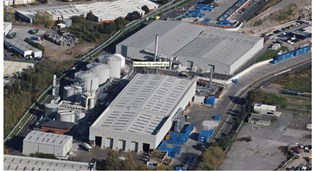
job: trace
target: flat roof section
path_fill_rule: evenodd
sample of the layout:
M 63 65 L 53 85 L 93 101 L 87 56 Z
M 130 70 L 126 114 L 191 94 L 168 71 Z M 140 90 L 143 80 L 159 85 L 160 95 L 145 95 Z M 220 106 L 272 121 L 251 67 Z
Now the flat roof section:
M 37 143 L 49 145 L 60 146 L 64 146 L 71 138 L 72 140 L 72 136 L 56 134 L 52 133 L 48 133 L 39 131 L 32 131 L 24 138 L 23 142 Z
M 167 57 L 179 57 L 190 58 L 196 65 L 208 62 L 216 62 L 228 65 L 231 65 L 250 50 L 256 43 L 262 39 L 259 37 L 249 36 L 238 32 L 228 31 L 222 29 L 206 26 L 196 25 L 179 21 L 166 21 L 158 20 L 147 26 L 122 42 L 117 45 L 118 46 L 124 45 L 130 47 L 136 47 L 150 52 L 154 52 L 155 44 L 155 35 L 159 33 L 159 46 L 158 53 L 161 54 L 167 55 Z M 140 60 L 143 60 L 141 56 Z
M 26 51 L 31 51 L 35 52 L 42 51 L 34 47 L 23 41 L 17 41 L 13 39 L 11 39 L 5 38 L 5 42 L 15 46 L 21 50 Z
M 93 123 L 92 127 L 95 127 L 113 130 L 118 130 L 136 133 L 140 133 L 154 135 L 158 127 L 170 114 L 177 104 L 193 84 L 194 80 L 182 79 L 170 76 L 162 75 L 137 74 L 116 98 L 97 120 Z
M 89 163 L 80 162 L 66 161 L 50 159 L 37 158 L 31 157 L 16 156 L 10 155 L 4 155 L 4 170 L 39 170 L 87 170 L 91 170 L 89 166 Z

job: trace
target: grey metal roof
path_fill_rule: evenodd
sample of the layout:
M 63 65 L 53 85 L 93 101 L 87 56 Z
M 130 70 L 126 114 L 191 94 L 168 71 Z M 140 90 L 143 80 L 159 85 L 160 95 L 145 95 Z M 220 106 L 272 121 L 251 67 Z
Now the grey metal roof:
M 158 20 L 147 26 L 130 37 L 119 44 L 118 46 L 123 45 L 131 47 L 136 47 L 148 51 L 154 52 L 155 39 L 155 35 L 159 33 L 159 48 L 158 53 L 166 55 L 170 57 L 181 57 L 190 58 L 197 63 L 203 63 L 206 61 L 213 61 L 229 65 L 233 64 L 237 60 L 255 45 L 262 38 L 245 35 L 244 34 L 232 31 L 228 31 L 212 27 L 197 25 L 179 21 L 170 21 Z
M 5 38 L 5 42 L 9 43 L 10 44 L 15 46 L 21 50 L 26 51 L 31 51 L 35 52 L 42 51 L 34 47 L 23 41 L 15 41 L 17 40 Z
M 63 129 L 67 129 L 67 130 L 72 128 L 74 124 L 74 123 L 65 122 L 61 121 L 53 120 L 51 120 L 49 121 L 42 124 L 41 123 L 41 127 L 45 127 L 56 128 Z
M 105 129 L 126 131 L 136 133 L 151 134 L 155 134 L 159 125 L 163 123 L 163 122 L 169 115 L 194 82 L 193 80 L 181 79 L 175 77 L 163 75 L 137 74 L 123 90 L 98 119 L 94 122 L 93 127 L 105 128 Z
M 39 131 L 32 131 L 24 138 L 23 142 L 30 142 L 44 144 L 58 146 L 62 146 L 66 144 L 72 137 L 72 136 L 56 134 L 52 133 L 48 133 Z
M 51 159 L 46 159 L 30 157 L 17 156 L 9 155 L 4 155 L 4 170 L 43 170 L 90 170 L 89 167 L 89 163 L 80 162 L 66 161 L 57 160 Z

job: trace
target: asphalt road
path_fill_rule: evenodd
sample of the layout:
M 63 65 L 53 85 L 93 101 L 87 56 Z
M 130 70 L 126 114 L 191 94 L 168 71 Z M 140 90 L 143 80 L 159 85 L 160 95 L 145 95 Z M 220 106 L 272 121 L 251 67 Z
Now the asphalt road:
M 213 109 L 209 109 L 208 112 L 209 115 L 216 114 L 224 114 L 228 117 L 222 117 L 222 121 L 221 126 L 218 131 L 215 135 L 212 140 L 220 138 L 225 133 L 228 128 L 232 126 L 231 123 L 233 123 L 233 116 L 234 112 L 238 110 L 240 104 L 242 106 L 244 101 L 240 98 L 246 97 L 248 91 L 258 88 L 269 80 L 274 79 L 274 76 L 268 77 L 271 73 L 278 73 L 289 68 L 293 68 L 291 69 L 302 67 L 297 64 L 308 61 L 310 61 L 305 65 L 310 66 L 311 64 L 311 53 L 307 53 L 297 57 L 293 58 L 280 62 L 276 64 L 267 64 L 256 68 L 250 72 L 245 74 L 241 77 L 239 79 L 240 82 L 237 84 L 229 84 L 223 92 L 219 101 Z M 250 86 L 250 84 L 256 82 L 256 84 Z M 241 97 L 238 97 L 240 93 L 243 93 Z M 198 144 L 191 144 L 196 146 Z M 233 104 L 233 106 L 230 110 L 230 108 Z

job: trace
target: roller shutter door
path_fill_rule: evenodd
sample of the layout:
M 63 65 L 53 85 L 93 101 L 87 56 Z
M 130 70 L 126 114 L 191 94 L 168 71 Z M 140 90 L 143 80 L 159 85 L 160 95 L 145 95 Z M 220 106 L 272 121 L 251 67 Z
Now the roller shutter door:
M 137 152 L 138 150 L 138 142 L 131 142 L 131 146 L 130 151 L 132 151 Z

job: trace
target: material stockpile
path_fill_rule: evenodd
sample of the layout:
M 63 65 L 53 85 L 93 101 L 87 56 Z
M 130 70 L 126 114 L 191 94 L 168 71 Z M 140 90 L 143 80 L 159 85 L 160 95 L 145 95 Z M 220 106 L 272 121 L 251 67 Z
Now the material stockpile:
M 66 45 L 70 46 L 75 44 L 77 41 L 78 43 L 78 41 L 77 37 L 73 34 L 69 33 L 63 33 L 63 35 L 62 36 L 57 34 L 51 33 L 45 33 L 44 36 L 44 38 L 58 45 L 62 46 Z

